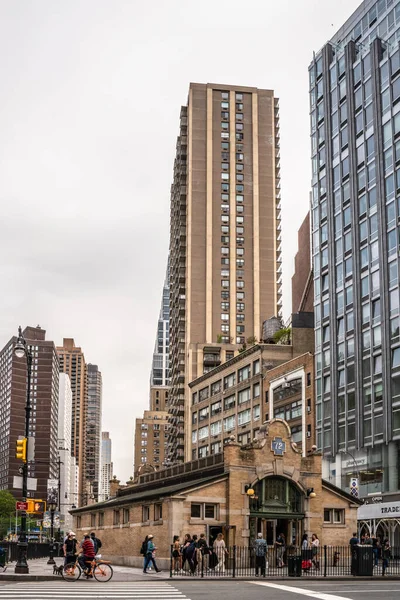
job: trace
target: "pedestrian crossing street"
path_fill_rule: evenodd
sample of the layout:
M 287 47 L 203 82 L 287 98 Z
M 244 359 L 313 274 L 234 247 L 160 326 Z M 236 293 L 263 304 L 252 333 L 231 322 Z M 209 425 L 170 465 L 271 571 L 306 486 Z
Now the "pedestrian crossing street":
M 93 581 L 85 581 L 67 582 L 59 580 L 55 582 L 8 583 L 0 586 L 0 600 L 59 600 L 80 600 L 103 599 L 112 600 L 116 599 L 135 600 L 191 600 L 187 596 L 168 583 L 162 582 L 141 581 L 133 582 L 113 582 L 101 583 Z

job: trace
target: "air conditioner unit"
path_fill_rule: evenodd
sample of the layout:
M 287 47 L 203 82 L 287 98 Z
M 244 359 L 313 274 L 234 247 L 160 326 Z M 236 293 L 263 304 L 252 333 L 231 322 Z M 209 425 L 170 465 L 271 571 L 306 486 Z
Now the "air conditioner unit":
M 284 388 L 290 388 L 291 386 L 289 382 L 284 382 L 282 386 Z
M 307 433 L 307 437 L 310 438 L 311 436 L 311 432 L 308 431 Z

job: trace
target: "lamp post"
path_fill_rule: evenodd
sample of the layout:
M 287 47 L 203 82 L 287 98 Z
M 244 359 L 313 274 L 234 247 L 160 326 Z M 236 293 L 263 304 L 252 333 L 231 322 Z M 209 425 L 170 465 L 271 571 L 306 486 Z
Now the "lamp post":
M 18 339 L 14 349 L 14 353 L 17 358 L 26 358 L 27 368 L 27 386 L 25 410 L 25 435 L 26 443 L 28 446 L 29 432 L 29 425 L 31 409 L 30 392 L 32 364 L 32 355 L 28 347 L 20 326 L 18 329 Z M 14 572 L 21 574 L 25 574 L 29 573 L 29 569 L 27 561 L 27 550 L 28 546 L 26 526 L 27 520 L 26 511 L 21 511 L 21 520 L 20 533 L 17 544 L 18 556 Z M 22 473 L 22 499 L 25 503 L 27 499 L 27 481 L 28 479 L 27 456 L 21 467 Z
M 50 546 L 49 559 L 46 564 L 55 564 L 54 557 L 53 559 L 54 553 L 54 513 L 57 507 L 58 506 L 54 503 L 50 503 L 48 507 L 50 511 L 51 517 L 50 539 Z

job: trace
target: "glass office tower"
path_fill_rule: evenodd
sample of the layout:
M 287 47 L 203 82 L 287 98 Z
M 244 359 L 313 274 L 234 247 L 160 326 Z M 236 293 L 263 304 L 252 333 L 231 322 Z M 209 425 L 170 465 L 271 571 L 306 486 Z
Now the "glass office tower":
M 358 477 L 360 497 L 399 490 L 400 394 L 399 273 L 400 173 L 400 2 L 381 0 L 364 2 L 331 40 L 314 57 L 309 69 L 312 164 L 313 257 L 315 281 L 316 361 L 316 412 L 317 442 L 326 459 L 324 476 L 348 491 L 351 478 Z

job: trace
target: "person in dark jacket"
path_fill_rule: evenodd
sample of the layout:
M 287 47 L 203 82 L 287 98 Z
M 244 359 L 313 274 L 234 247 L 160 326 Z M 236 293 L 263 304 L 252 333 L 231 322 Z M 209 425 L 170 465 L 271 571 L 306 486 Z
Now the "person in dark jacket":
M 192 574 L 194 574 L 196 570 L 198 562 L 197 557 L 197 542 L 198 536 L 194 534 L 189 545 L 186 550 L 186 558 L 188 561 L 190 570 Z
M 96 555 L 102 546 L 102 543 L 100 539 L 96 537 L 96 536 L 95 532 L 91 532 L 90 536 L 93 543 Z
M 70 531 L 65 541 L 63 547 L 64 557 L 64 565 L 69 564 L 67 563 L 75 562 L 76 558 L 77 548 L 78 543 L 75 536 L 75 532 Z
M 192 540 L 190 534 L 185 534 L 184 542 L 182 548 L 182 569 L 184 569 L 186 560 L 188 560 L 187 555 L 187 551 L 190 545 Z

